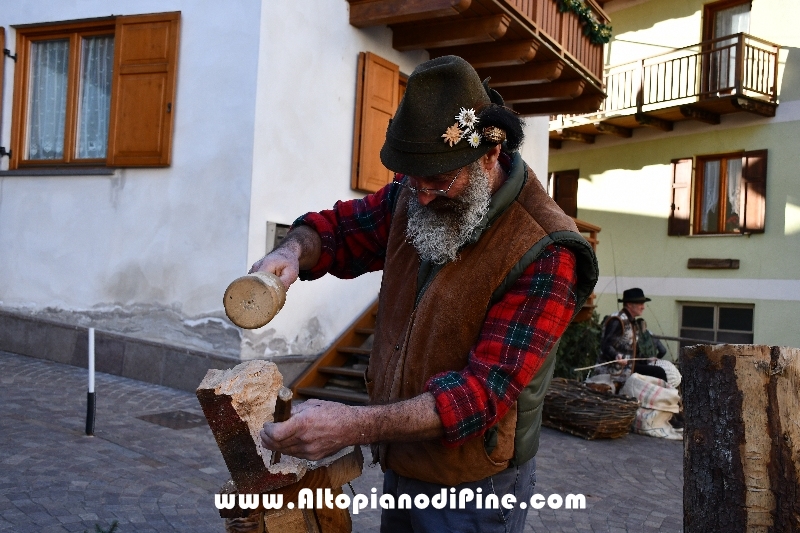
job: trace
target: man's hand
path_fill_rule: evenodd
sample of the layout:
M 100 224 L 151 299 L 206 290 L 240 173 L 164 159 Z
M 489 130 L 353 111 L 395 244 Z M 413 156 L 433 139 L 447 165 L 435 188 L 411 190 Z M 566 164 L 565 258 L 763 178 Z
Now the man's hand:
M 265 423 L 260 435 L 264 447 L 292 456 L 313 460 L 318 460 L 333 454 L 350 445 L 370 444 L 374 442 L 419 441 L 435 439 L 443 436 L 443 427 L 435 406 L 435 399 L 431 393 L 424 393 L 413 398 L 395 403 L 376 406 L 347 406 L 339 403 L 320 400 L 309 400 L 293 408 L 292 415 L 285 423 Z
M 629 366 L 630 362 L 627 358 L 625 358 L 623 354 L 618 353 L 616 356 L 617 364 L 622 365 L 620 366 L 625 367 Z
M 266 422 L 260 434 L 264 447 L 291 456 L 312 460 L 318 460 L 331 455 L 348 446 L 359 443 L 359 435 L 355 434 L 351 426 L 354 419 L 355 408 L 338 403 L 320 400 L 309 400 L 293 408 L 292 415 L 286 422 L 276 423 Z
M 248 273 L 263 272 L 271 273 L 279 277 L 279 278 L 288 291 L 289 286 L 297 280 L 299 275 L 299 258 L 292 248 L 287 246 L 277 248 L 252 265 Z
M 252 265 L 249 273 L 262 271 L 271 273 L 279 277 L 287 289 L 297 280 L 301 269 L 306 270 L 313 268 L 319 260 L 321 253 L 321 239 L 318 233 L 310 227 L 301 225 L 291 230 L 284 238 L 280 245 L 264 257 Z

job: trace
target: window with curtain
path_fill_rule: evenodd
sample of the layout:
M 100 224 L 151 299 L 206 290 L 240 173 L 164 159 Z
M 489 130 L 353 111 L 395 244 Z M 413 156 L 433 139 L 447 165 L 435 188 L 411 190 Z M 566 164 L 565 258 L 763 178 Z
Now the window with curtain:
M 168 166 L 171 155 L 172 112 L 176 83 L 178 36 L 180 12 L 173 12 L 68 22 L 46 25 L 17 26 L 17 47 L 18 65 L 15 71 L 10 169 L 66 165 L 97 166 Z
M 767 173 L 767 149 L 727 154 L 707 155 L 672 160 L 672 179 L 671 212 L 668 223 L 668 235 L 676 236 L 694 234 L 747 234 L 764 233 L 766 217 Z

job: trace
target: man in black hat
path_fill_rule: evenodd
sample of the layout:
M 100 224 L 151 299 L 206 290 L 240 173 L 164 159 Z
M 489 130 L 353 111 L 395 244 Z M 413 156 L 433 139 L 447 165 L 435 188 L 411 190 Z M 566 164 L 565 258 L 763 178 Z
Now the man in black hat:
M 663 343 L 650 334 L 644 321 L 641 317 L 644 311 L 645 303 L 652 300 L 644 296 L 642 288 L 633 288 L 623 291 L 623 297 L 617 301 L 623 304 L 623 309 L 611 315 L 605 320 L 598 363 L 617 360 L 621 362 L 617 370 L 624 369 L 637 373 L 658 378 L 667 381 L 666 373 L 664 369 L 653 364 L 656 358 L 663 358 L 667 351 Z M 631 372 L 615 372 L 607 367 L 617 365 L 608 365 L 604 368 L 599 366 L 600 372 L 607 371 L 615 375 L 626 376 Z M 627 359 L 635 359 L 631 368 Z
M 439 508 L 383 509 L 382 531 L 437 531 L 452 530 L 521 531 L 526 512 L 518 506 L 488 510 L 474 504 L 491 494 L 527 501 L 532 495 L 543 397 L 553 371 L 555 343 L 597 283 L 597 264 L 593 251 L 567 215 L 551 200 L 517 151 L 523 137 L 522 122 L 462 58 L 447 56 L 420 64 L 409 78 L 405 95 L 387 131 L 380 158 L 386 167 L 396 172 L 395 181 L 364 199 L 337 203 L 332 210 L 306 214 L 297 220 L 281 245 L 251 268 L 277 274 L 287 287 L 298 278 L 315 279 L 327 273 L 348 279 L 369 271 L 384 270 L 372 352 L 365 377 L 371 405 L 362 408 L 312 399 L 296 407 L 288 422 L 265 424 L 261 437 L 266 448 L 299 457 L 318 459 L 349 445 L 373 444 L 373 457 L 385 470 L 383 494 L 399 498 L 400 494 L 439 496 L 452 486 L 469 502 L 466 509 Z

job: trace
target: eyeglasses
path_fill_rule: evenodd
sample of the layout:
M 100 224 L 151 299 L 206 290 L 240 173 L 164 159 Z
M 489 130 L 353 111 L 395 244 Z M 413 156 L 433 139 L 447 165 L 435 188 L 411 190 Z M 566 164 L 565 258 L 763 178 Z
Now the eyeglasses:
M 408 175 L 408 179 L 404 185 L 415 194 L 430 194 L 438 196 L 447 196 L 447 195 L 455 182 L 461 174 L 465 167 L 460 168 L 450 182 L 449 186 L 445 189 L 423 188 L 415 187 L 409 184 L 412 180 L 415 182 L 419 179 Z M 426 181 L 446 181 L 452 173 L 440 174 L 425 178 L 420 178 Z

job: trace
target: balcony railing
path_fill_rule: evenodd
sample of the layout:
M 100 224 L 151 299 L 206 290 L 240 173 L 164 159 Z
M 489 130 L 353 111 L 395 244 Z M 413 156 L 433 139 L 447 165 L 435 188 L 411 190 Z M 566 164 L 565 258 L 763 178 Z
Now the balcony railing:
M 563 141 L 594 142 L 596 135 L 607 134 L 629 138 L 637 127 L 650 127 L 672 132 L 674 121 L 695 120 L 711 124 L 719 124 L 721 115 L 745 111 L 767 117 L 774 117 L 777 106 L 778 59 L 780 46 L 743 33 L 725 36 L 636 61 L 606 68 L 604 79 L 606 95 L 598 111 L 566 114 L 551 114 L 550 131 L 550 148 L 560 148 Z
M 593 44 L 583 30 L 583 26 L 577 16 L 571 12 L 560 12 L 557 1 L 552 0 L 506 0 L 506 3 L 535 24 L 536 28 L 554 43 L 559 43 L 562 48 L 571 58 L 585 67 L 599 82 L 603 77 L 603 49 L 602 45 Z M 606 24 L 610 21 L 602 10 L 592 1 L 586 1 L 586 5 L 591 9 L 596 20 Z
M 608 68 L 605 77 L 607 97 L 600 112 L 607 114 L 635 109 L 641 112 L 649 107 L 664 107 L 659 104 L 678 102 L 683 103 L 723 96 L 740 95 L 755 97 L 773 103 L 777 102 L 777 75 L 779 46 L 743 33 L 718 38 L 642 60 Z

